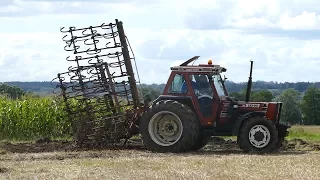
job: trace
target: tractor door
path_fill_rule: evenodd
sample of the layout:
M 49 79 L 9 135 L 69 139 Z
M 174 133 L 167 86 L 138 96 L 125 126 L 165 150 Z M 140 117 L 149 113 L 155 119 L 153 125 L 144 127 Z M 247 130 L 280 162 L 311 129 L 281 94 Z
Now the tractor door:
M 224 84 L 220 75 L 218 74 L 216 74 L 211 76 L 212 85 L 214 86 L 214 91 L 217 97 L 218 100 L 219 98 L 219 109 L 217 109 L 217 113 L 216 130 L 222 132 L 230 132 L 232 129 L 232 123 L 228 115 L 231 114 L 232 114 L 229 108 L 233 106 L 230 101 L 226 99 L 227 93 L 225 89 Z
M 201 116 L 202 121 L 202 125 L 213 125 L 213 123 L 216 119 L 216 112 L 218 108 L 220 100 L 216 98 L 215 99 L 213 86 L 211 84 L 207 75 L 205 74 L 195 74 L 191 75 L 192 74 L 188 75 L 190 86 L 188 87 L 192 87 L 192 90 L 194 94 L 194 102 L 196 107 L 198 107 L 200 116 Z

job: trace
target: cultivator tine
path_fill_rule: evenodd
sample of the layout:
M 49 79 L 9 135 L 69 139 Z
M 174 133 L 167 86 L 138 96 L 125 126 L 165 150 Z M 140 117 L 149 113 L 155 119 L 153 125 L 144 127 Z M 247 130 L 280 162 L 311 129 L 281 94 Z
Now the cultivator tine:
M 58 87 L 60 88 L 58 95 L 62 97 L 70 121 L 74 124 L 73 132 L 75 140 L 79 145 L 83 145 L 94 144 L 99 145 L 112 142 L 116 142 L 127 137 L 133 122 L 136 113 L 134 109 L 140 106 L 140 102 L 131 60 L 135 60 L 130 55 L 127 43 L 127 38 L 124 33 L 123 26 L 121 21 L 116 20 L 116 23 L 102 24 L 99 26 L 92 26 L 84 28 L 71 27 L 67 30 L 61 27 L 60 31 L 65 34 L 62 39 L 66 44 L 64 48 L 66 51 L 73 52 L 73 56 L 68 56 L 66 60 L 74 63 L 74 66 L 69 67 L 67 72 L 59 73 L 57 79 L 59 79 Z

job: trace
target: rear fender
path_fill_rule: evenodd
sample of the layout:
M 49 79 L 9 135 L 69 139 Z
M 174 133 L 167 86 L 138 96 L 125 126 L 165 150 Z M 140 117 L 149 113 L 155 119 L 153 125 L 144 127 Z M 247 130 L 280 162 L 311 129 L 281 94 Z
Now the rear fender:
M 265 112 L 259 112 L 255 111 L 257 112 L 249 112 L 245 114 L 242 115 L 236 122 L 236 123 L 233 128 L 233 136 L 238 136 L 239 130 L 241 127 L 244 121 L 250 117 L 257 116 L 264 116 L 266 115 Z
M 194 106 L 192 102 L 192 97 L 188 96 L 176 96 L 164 95 L 160 95 L 157 99 L 152 102 L 152 104 L 154 104 L 162 100 L 173 100 L 183 104 L 189 107 L 190 108 L 198 115 L 196 111 L 195 110 Z
M 292 127 L 291 126 L 279 123 L 279 124 L 276 125 L 276 126 L 278 130 L 278 136 L 280 137 L 284 137 L 288 136 L 289 133 L 288 129 Z

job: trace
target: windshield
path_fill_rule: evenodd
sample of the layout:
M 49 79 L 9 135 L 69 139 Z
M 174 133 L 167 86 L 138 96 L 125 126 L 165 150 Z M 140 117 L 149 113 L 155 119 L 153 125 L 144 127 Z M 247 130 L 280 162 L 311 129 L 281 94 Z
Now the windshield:
M 219 96 L 225 96 L 225 93 L 223 87 L 221 76 L 218 74 L 219 75 L 214 75 L 213 74 L 212 79 L 214 83 L 214 85 L 216 89 Z

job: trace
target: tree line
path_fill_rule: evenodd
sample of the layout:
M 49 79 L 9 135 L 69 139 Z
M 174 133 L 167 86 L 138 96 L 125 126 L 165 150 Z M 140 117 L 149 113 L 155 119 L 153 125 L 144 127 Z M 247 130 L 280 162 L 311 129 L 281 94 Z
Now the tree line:
M 281 102 L 283 103 L 281 115 L 281 121 L 285 123 L 291 124 L 312 125 L 320 125 L 320 89 L 313 85 L 307 88 L 305 92 L 302 93 L 292 88 L 286 89 L 282 93 L 278 95 L 274 95 L 271 91 L 267 90 L 257 90 L 251 92 L 251 97 L 250 101 L 259 102 Z M 241 92 L 233 92 L 229 95 L 236 98 L 239 100 L 245 100 L 245 89 Z
M 264 81 L 255 81 L 252 85 L 252 89 L 257 90 L 264 90 L 266 89 L 274 91 L 278 93 L 280 93 L 284 90 L 291 88 L 292 88 L 300 92 L 302 92 L 306 91 L 308 87 L 312 85 L 316 87 L 320 88 L 320 82 L 276 82 L 272 81 L 268 82 Z M 5 82 L 2 84 L 6 84 L 11 86 L 15 86 L 20 88 L 26 92 L 33 92 L 39 94 L 51 94 L 53 90 L 59 82 L 46 82 L 48 81 L 39 82 L 33 81 L 35 82 L 23 82 L 15 81 L 13 82 Z M 247 82 L 242 82 L 238 83 L 226 80 L 225 84 L 229 92 L 239 92 L 247 86 Z M 151 87 L 156 90 L 158 91 L 162 91 L 164 89 L 165 85 L 164 83 L 160 84 L 141 84 L 141 87 Z
M 253 90 L 251 92 L 250 101 L 261 102 L 269 102 L 274 101 L 283 102 L 281 117 L 281 121 L 287 123 L 292 124 L 315 125 L 320 125 L 320 89 L 317 83 L 301 83 L 301 89 L 307 89 L 304 91 L 300 91 L 294 87 L 285 89 L 281 91 L 272 89 L 259 89 L 257 85 L 253 86 Z M 162 92 L 164 88 L 164 84 L 155 84 L 149 85 L 141 84 L 141 91 L 143 95 L 143 99 L 153 100 L 159 96 Z M 10 86 L 6 84 L 0 84 L 0 94 L 4 94 L 14 99 L 18 98 L 29 92 L 25 92 L 24 90 L 19 87 L 15 86 Z M 239 91 L 234 91 L 230 90 L 230 83 L 227 87 L 230 93 L 230 96 L 234 97 L 239 100 L 245 100 L 245 86 Z M 312 84 L 306 88 L 303 86 L 308 84 Z M 298 87 L 297 83 L 292 83 L 297 85 Z M 38 85 L 40 87 L 39 82 Z

